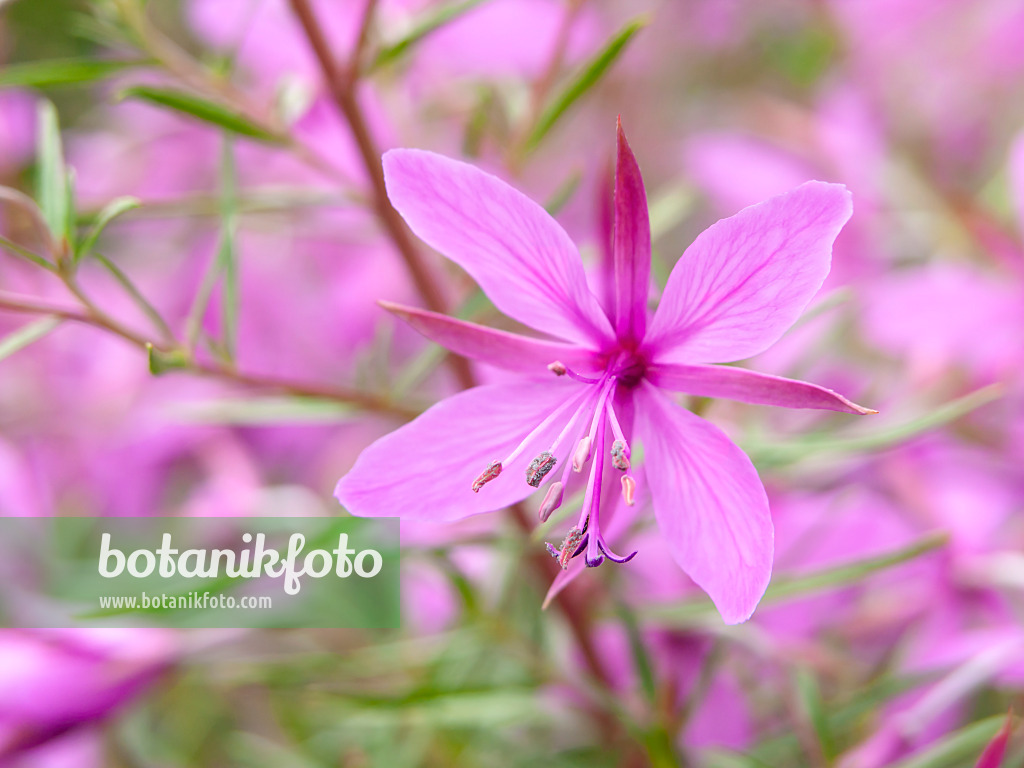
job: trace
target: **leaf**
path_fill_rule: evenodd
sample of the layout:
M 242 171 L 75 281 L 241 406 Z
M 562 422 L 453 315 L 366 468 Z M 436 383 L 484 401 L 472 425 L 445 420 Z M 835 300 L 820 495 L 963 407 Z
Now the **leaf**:
M 645 696 L 653 707 L 656 703 L 657 691 L 653 664 L 643 642 L 639 624 L 636 617 L 625 603 L 618 603 L 617 612 L 627 636 L 635 670 Z
M 604 47 L 579 70 L 540 115 L 526 142 L 526 149 L 531 150 L 537 146 L 557 122 L 574 103 L 595 85 L 622 53 L 635 34 L 648 23 L 646 17 L 638 17 L 628 23 L 606 43 Z
M 69 224 L 69 191 L 66 167 L 64 159 L 57 112 L 53 104 L 47 100 L 41 100 L 38 107 L 38 139 L 39 153 L 37 165 L 36 191 L 43 217 L 55 241 L 60 244 L 67 235 Z
M 1013 729 L 1013 713 L 1012 708 L 1008 713 L 1004 725 L 986 746 L 977 763 L 976 768 L 998 768 L 1002 765 L 1006 747 Z
M 814 437 L 787 442 L 762 442 L 758 444 L 745 443 L 743 447 L 758 467 L 775 467 L 798 461 L 807 456 L 829 453 L 837 454 L 875 451 L 901 443 L 927 431 L 952 423 L 980 408 L 1003 397 L 1005 390 L 1000 384 L 993 384 L 974 391 L 962 397 L 944 404 L 917 419 L 879 431 L 843 439 Z
M 76 250 L 76 261 L 92 251 L 100 235 L 109 223 L 115 218 L 126 212 L 141 207 L 141 201 L 136 198 L 126 196 L 116 198 L 101 209 L 96 218 L 94 225 Z
M 807 667 L 799 666 L 795 671 L 795 687 L 800 704 L 814 732 L 821 750 L 822 755 L 831 763 L 837 755 L 835 743 L 828 720 L 828 714 L 820 692 L 817 679 Z
M 120 99 L 136 99 L 181 113 L 240 135 L 259 141 L 277 144 L 286 144 L 288 140 L 286 136 L 255 122 L 247 116 L 231 108 L 199 96 L 180 90 L 139 85 L 126 88 L 119 93 Z
M 54 317 L 44 317 L 27 324 L 0 340 L 0 360 L 3 360 L 25 347 L 41 339 L 61 325 L 62 319 Z
M 295 398 L 273 397 L 249 397 L 243 400 L 231 399 L 176 403 L 170 410 L 170 416 L 192 423 L 241 425 L 338 423 L 350 419 L 354 413 L 352 407 L 342 403 Z
M 850 563 L 828 568 L 803 576 L 777 577 L 772 580 L 761 602 L 761 607 L 830 588 L 838 588 L 855 584 L 872 574 L 904 563 L 945 546 L 949 538 L 944 532 L 926 536 L 912 544 L 897 550 Z M 703 616 L 714 614 L 714 608 L 709 599 L 702 598 L 680 602 L 674 605 L 652 606 L 642 612 L 644 618 L 674 625 L 689 626 L 700 621 Z
M 440 6 L 426 13 L 414 23 L 410 31 L 394 42 L 386 45 L 378 51 L 369 67 L 371 71 L 387 64 L 399 58 L 405 54 L 414 46 L 432 33 L 486 1 L 487 0 L 463 0 Z
M 234 359 L 236 349 L 239 302 L 237 237 L 237 177 L 233 144 L 230 135 L 225 135 L 223 145 L 220 175 L 222 220 L 217 259 L 223 273 L 222 296 L 222 323 L 223 343 L 228 359 Z
M 937 742 L 904 760 L 890 764 L 887 768 L 955 768 L 967 764 L 975 758 L 996 735 L 1006 720 L 1006 715 L 999 715 L 974 722 L 944 737 Z
M 0 71 L 0 87 L 32 87 L 37 88 L 70 85 L 100 81 L 131 67 L 147 65 L 147 60 L 54 59 L 50 60 L 26 62 L 6 67 Z

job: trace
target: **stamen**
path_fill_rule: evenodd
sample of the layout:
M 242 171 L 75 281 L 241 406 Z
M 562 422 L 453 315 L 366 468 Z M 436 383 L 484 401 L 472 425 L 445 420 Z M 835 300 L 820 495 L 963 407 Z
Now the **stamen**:
M 612 463 L 615 468 L 625 472 L 630 469 L 629 451 L 627 446 L 623 440 L 614 440 L 611 451 Z
M 508 466 L 522 454 L 528 444 L 544 431 L 566 410 L 573 405 L 580 405 L 588 393 L 584 392 L 582 396 L 578 392 L 562 403 L 553 411 L 535 428 L 530 432 L 506 458 L 501 461 L 502 466 Z
M 478 493 L 485 484 L 498 477 L 502 470 L 502 463 L 499 461 L 491 461 L 484 470 L 474 481 L 471 487 L 473 492 Z
M 547 366 L 549 370 L 557 376 L 567 375 L 572 379 L 583 383 L 592 384 L 597 384 L 601 383 L 601 379 L 591 378 L 577 373 L 563 364 L 561 361 L 554 361 Z
M 535 488 L 539 487 L 544 478 L 554 467 L 557 460 L 550 452 L 544 451 L 531 461 L 526 470 L 526 478 L 529 485 Z
M 588 462 L 591 456 L 591 452 L 592 438 L 588 435 L 582 438 L 579 443 L 576 451 L 574 455 L 572 464 L 574 472 L 581 472 L 586 463 Z
M 607 412 L 613 435 L 615 439 L 612 446 L 612 460 L 613 466 L 622 471 L 628 471 L 630 467 L 630 462 L 631 452 L 628 444 L 616 415 L 613 404 L 609 398 L 607 408 Z
M 570 529 L 565 538 L 560 549 L 555 547 L 548 542 L 546 545 L 547 550 L 559 563 L 563 570 L 567 570 L 570 560 L 578 554 L 578 548 L 584 537 L 583 532 L 574 526 Z
M 541 522 L 546 522 L 554 511 L 559 508 L 563 500 L 564 486 L 562 482 L 556 481 L 550 485 L 539 509 L 539 518 Z
M 635 502 L 636 481 L 631 475 L 626 474 L 621 477 L 622 493 L 624 500 L 628 506 L 633 506 Z

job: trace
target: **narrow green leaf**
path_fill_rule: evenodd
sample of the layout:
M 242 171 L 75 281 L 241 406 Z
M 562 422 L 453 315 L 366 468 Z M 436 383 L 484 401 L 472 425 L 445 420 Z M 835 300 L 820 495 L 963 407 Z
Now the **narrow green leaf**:
M 45 221 L 55 241 L 59 244 L 66 235 L 69 221 L 69 192 L 57 112 L 52 103 L 47 100 L 41 100 L 38 109 L 38 152 L 36 190 L 39 204 Z
M 118 197 L 106 205 L 97 215 L 94 225 L 76 250 L 76 261 L 92 251 L 100 235 L 106 227 L 113 219 L 130 210 L 137 208 L 142 204 L 136 197 Z
M 4 360 L 16 352 L 49 334 L 61 324 L 62 319 L 54 317 L 44 317 L 27 324 L 0 340 L 0 360 Z
M 353 407 L 343 403 L 297 398 L 271 397 L 249 397 L 244 399 L 228 399 L 177 403 L 169 411 L 169 415 L 182 421 L 203 424 L 244 425 L 340 423 L 349 419 L 354 415 Z
M 228 359 L 234 359 L 236 348 L 239 302 L 238 270 L 237 259 L 237 178 L 233 145 L 230 135 L 225 135 L 223 145 L 221 169 L 221 195 L 222 221 L 218 257 L 223 275 L 222 294 L 222 323 L 223 343 Z
M 607 42 L 605 46 L 576 73 L 563 89 L 541 113 L 526 142 L 526 149 L 531 150 L 539 144 L 551 129 L 576 101 L 591 89 L 601 78 L 622 53 L 635 34 L 648 23 L 646 18 L 642 17 L 630 21 Z
M 105 79 L 130 67 L 149 64 L 143 60 L 57 59 L 51 60 L 26 62 L 6 67 L 0 70 L 0 87 L 31 87 L 38 88 L 70 85 L 94 82 Z
M 959 766 L 973 764 L 977 759 L 987 744 L 1005 723 L 1006 715 L 1002 714 L 977 721 L 943 738 L 933 745 L 917 753 L 906 759 L 890 765 L 889 768 L 955 768 Z
M 815 734 L 822 754 L 830 764 L 837 755 L 836 745 L 831 730 L 827 713 L 816 678 L 808 668 L 801 666 L 796 669 L 794 683 L 800 704 Z
M 803 576 L 777 577 L 770 584 L 761 602 L 763 606 L 832 588 L 839 588 L 857 583 L 872 574 L 904 563 L 943 547 L 948 542 L 948 536 L 942 532 L 923 537 L 918 541 L 898 550 L 846 564 L 824 569 Z M 644 617 L 654 620 L 687 626 L 714 612 L 713 604 L 708 600 L 702 598 L 697 600 L 689 600 L 673 605 L 651 607 L 642 612 Z
M 435 31 L 486 1 L 487 0 L 461 0 L 457 2 L 452 2 L 430 10 L 414 23 L 409 31 L 397 40 L 382 47 L 377 53 L 369 67 L 371 71 L 389 63 L 399 58 L 405 54 L 414 46 Z
M 187 92 L 173 89 L 138 85 L 123 89 L 118 96 L 122 99 L 137 99 L 187 115 L 245 137 L 269 143 L 283 144 L 287 143 L 287 138 L 279 133 L 255 122 L 247 116 L 229 107 Z
M 629 644 L 635 670 L 649 704 L 655 705 L 657 695 L 653 665 L 644 645 L 637 618 L 626 604 L 620 602 L 617 606 L 617 613 L 626 633 Z
M 1004 394 L 1004 388 L 999 384 L 992 384 L 936 408 L 925 415 L 902 424 L 867 434 L 842 439 L 813 437 L 770 445 L 745 443 L 743 447 L 759 467 L 784 465 L 808 456 L 826 453 L 838 454 L 875 451 L 895 445 L 928 431 L 956 421 L 981 407 L 1001 398 Z
M 765 601 L 773 602 L 830 588 L 837 588 L 856 584 L 873 573 L 899 565 L 944 547 L 948 541 L 948 534 L 935 532 L 903 548 L 887 553 L 848 564 L 825 569 L 803 576 L 778 579 L 771 584 L 765 594 Z
M 55 268 L 49 261 L 35 253 L 0 235 L 0 246 L 23 259 L 50 271 L 54 271 Z

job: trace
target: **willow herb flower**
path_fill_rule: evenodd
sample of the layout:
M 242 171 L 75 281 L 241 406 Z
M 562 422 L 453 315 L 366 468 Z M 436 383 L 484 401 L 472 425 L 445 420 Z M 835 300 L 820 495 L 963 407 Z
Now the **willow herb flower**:
M 398 148 L 383 155 L 389 199 L 419 238 L 467 270 L 502 313 L 550 337 L 537 338 L 490 328 L 419 309 L 384 303 L 385 307 L 455 354 L 523 374 L 521 379 L 473 388 L 449 398 L 367 448 L 336 488 L 336 497 L 355 515 L 450 521 L 515 504 L 551 478 L 539 515 L 544 520 L 576 490 L 583 490 L 582 510 L 559 547 L 547 546 L 564 568 L 576 556 L 593 568 L 608 559 L 622 564 L 637 553 L 616 554 L 607 538 L 607 514 L 617 493 L 629 505 L 646 485 L 658 523 L 677 563 L 712 599 L 727 623 L 748 619 L 768 584 L 773 556 L 773 530 L 766 493 L 749 458 L 718 428 L 673 402 L 671 392 L 781 406 L 865 413 L 871 412 L 820 386 L 717 364 L 745 359 L 767 349 L 794 323 L 829 273 L 832 244 L 853 210 L 845 187 L 813 181 L 718 222 L 698 236 L 675 265 L 655 313 L 648 313 L 651 247 L 646 195 L 640 171 L 619 125 L 613 217 L 607 250 L 609 289 L 602 302 L 589 287 L 579 253 L 566 233 L 542 207 L 494 176 L 472 166 L 425 151 Z M 637 442 L 644 446 L 643 467 L 631 463 Z

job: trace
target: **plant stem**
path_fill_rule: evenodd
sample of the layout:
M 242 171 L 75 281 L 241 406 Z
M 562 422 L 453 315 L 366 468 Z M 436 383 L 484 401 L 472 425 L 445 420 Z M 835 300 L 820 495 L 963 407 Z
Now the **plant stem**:
M 354 389 L 330 387 L 282 378 L 243 373 L 224 366 L 190 361 L 182 368 L 183 372 L 210 377 L 250 387 L 301 397 L 315 398 L 348 404 L 374 412 L 409 419 L 419 415 L 418 409 Z M 164 342 L 156 343 L 128 328 L 99 310 L 80 290 L 69 287 L 83 303 L 85 312 L 41 302 L 24 300 L 19 297 L 0 295 L 0 310 L 21 313 L 52 316 L 105 330 L 144 350 L 148 344 L 163 352 L 175 351 L 175 347 Z
M 418 292 L 429 310 L 442 313 L 447 311 L 447 300 L 432 271 L 419 252 L 405 223 L 388 199 L 380 159 L 381 153 L 358 102 L 356 87 L 358 83 L 357 70 L 343 69 L 335 60 L 329 43 L 308 0 L 289 0 L 292 10 L 303 28 L 310 46 L 319 63 L 326 85 L 335 104 L 349 126 L 371 184 L 371 201 L 378 220 L 402 258 Z M 467 389 L 475 384 L 468 363 L 462 358 L 451 356 L 448 360 L 461 386 Z M 369 0 L 364 19 L 372 12 L 373 0 Z

